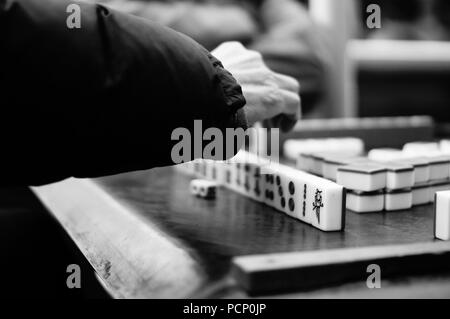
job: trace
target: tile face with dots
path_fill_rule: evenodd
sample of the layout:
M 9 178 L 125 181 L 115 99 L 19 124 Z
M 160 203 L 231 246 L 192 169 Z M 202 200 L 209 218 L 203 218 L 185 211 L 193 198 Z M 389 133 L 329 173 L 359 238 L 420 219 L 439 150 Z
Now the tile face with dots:
M 312 175 L 287 166 L 276 163 L 267 164 L 267 161 L 262 161 L 255 156 L 241 151 L 231 162 L 195 161 L 191 167 L 193 175 L 215 181 L 222 181 L 220 184 L 245 196 L 264 203 L 269 206 L 292 217 L 309 224 L 323 231 L 338 231 L 343 230 L 345 222 L 345 202 L 346 196 L 344 187 L 323 178 Z
M 313 217 L 308 209 L 308 200 L 312 195 L 310 191 L 308 184 L 302 181 L 297 181 L 294 176 L 294 180 L 289 181 L 288 188 L 289 194 L 288 205 L 289 213 L 291 216 L 304 222 L 310 224 L 313 222 Z
M 294 183 L 300 186 L 303 186 L 303 191 L 304 197 L 302 203 L 302 216 L 304 216 L 306 222 L 319 229 L 326 231 L 338 231 L 343 230 L 345 225 L 346 197 L 346 192 L 345 188 L 331 181 L 305 173 L 300 172 L 295 175 Z
M 216 194 L 217 184 L 214 182 L 206 180 L 195 179 L 190 182 L 190 188 L 191 194 L 192 194 L 199 197 L 207 199 L 212 199 L 216 197 Z
M 289 210 L 287 209 L 288 193 L 288 178 L 280 171 L 276 171 L 274 175 L 275 177 L 275 194 L 274 207 L 278 210 L 286 213 L 289 214 Z
M 345 223 L 345 208 L 346 193 L 345 188 L 335 183 L 325 179 L 281 165 L 276 165 L 274 170 L 275 172 L 275 208 L 289 215 L 324 231 L 338 231 L 343 230 Z
M 230 178 L 234 183 L 233 187 L 232 189 L 241 194 L 245 196 L 253 199 L 259 201 L 263 201 L 263 192 L 261 170 L 260 164 L 257 157 L 253 155 L 248 153 L 244 154 L 241 153 L 233 159 L 233 163 L 231 165 L 233 166 L 234 170 Z
M 248 162 L 243 165 L 243 174 L 242 172 L 243 179 L 243 183 L 244 193 L 249 197 L 255 200 L 259 201 L 263 201 L 263 190 L 262 183 L 263 183 L 260 166 L 256 163 Z
M 275 176 L 274 171 L 270 170 L 268 170 L 267 174 L 262 175 L 263 183 L 263 202 L 267 205 L 273 207 L 274 207 L 275 195 L 276 188 L 275 185 Z

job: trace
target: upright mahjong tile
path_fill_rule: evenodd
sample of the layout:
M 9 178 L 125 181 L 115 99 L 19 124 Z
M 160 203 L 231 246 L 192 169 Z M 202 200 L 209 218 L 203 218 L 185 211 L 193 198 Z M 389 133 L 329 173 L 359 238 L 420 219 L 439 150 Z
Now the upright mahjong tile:
M 435 238 L 446 241 L 450 240 L 450 191 L 445 191 L 443 192 L 437 192 L 435 195 L 435 213 L 434 228 L 434 232 Z
M 263 201 L 263 177 L 261 174 L 261 168 L 259 164 L 249 161 L 243 165 L 243 176 L 244 184 L 243 184 L 245 195 L 255 200 L 259 201 Z
M 284 176 L 280 183 L 288 192 L 282 191 L 286 200 L 287 213 L 293 217 L 297 218 L 323 231 L 338 231 L 343 230 L 345 225 L 346 197 L 346 191 L 344 187 L 323 178 L 287 167 L 282 167 L 280 175 Z

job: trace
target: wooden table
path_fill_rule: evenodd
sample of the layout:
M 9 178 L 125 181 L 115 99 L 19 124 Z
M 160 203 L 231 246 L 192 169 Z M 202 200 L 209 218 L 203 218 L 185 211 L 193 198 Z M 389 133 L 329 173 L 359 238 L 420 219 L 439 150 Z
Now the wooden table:
M 66 230 L 94 268 L 113 297 L 122 298 L 249 297 L 230 273 L 232 257 L 245 255 L 308 251 L 386 245 L 433 243 L 450 250 L 449 244 L 435 242 L 433 235 L 433 206 L 426 206 L 403 212 L 360 215 L 348 212 L 345 232 L 325 233 L 288 217 L 261 204 L 224 189 L 220 189 L 216 200 L 208 201 L 191 196 L 188 190 L 189 178 L 170 168 L 162 168 L 90 180 L 70 179 L 62 182 L 32 189 Z M 348 298 L 450 297 L 450 275 L 444 271 L 390 279 L 382 278 L 382 289 L 367 289 L 365 278 L 369 275 L 361 270 L 361 280 L 286 294 L 270 294 L 263 297 L 304 298 Z M 450 269 L 447 264 L 443 265 L 443 269 Z

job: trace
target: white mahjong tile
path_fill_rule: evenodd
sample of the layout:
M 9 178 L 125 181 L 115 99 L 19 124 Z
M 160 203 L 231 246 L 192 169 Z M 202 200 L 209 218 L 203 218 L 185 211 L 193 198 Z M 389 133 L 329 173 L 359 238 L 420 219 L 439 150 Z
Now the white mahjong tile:
M 447 179 L 449 178 L 450 170 L 450 157 L 448 156 L 433 156 L 428 158 L 428 160 L 430 164 L 430 181 L 442 180 Z
M 345 189 L 341 186 L 326 179 L 315 176 L 311 174 L 285 167 L 282 169 L 283 175 L 289 177 L 281 181 L 281 185 L 286 185 L 287 195 L 288 197 L 291 193 L 288 188 L 296 187 L 294 191 L 295 195 L 287 198 L 287 207 L 289 207 L 289 199 L 291 198 L 295 201 L 296 197 L 301 199 L 299 205 L 294 209 L 294 213 L 288 212 L 290 215 L 306 222 L 323 231 L 337 231 L 343 229 L 345 220 Z M 306 199 L 300 195 L 306 193 Z
M 434 227 L 435 237 L 441 240 L 446 240 L 446 241 L 450 240 L 450 191 L 445 191 L 443 192 L 437 192 L 435 196 L 436 200 L 435 209 L 435 223 Z
M 417 185 L 428 182 L 430 178 L 430 161 L 425 158 L 414 157 L 412 158 L 407 158 L 395 161 L 396 163 L 405 164 L 413 166 L 414 170 L 414 184 Z

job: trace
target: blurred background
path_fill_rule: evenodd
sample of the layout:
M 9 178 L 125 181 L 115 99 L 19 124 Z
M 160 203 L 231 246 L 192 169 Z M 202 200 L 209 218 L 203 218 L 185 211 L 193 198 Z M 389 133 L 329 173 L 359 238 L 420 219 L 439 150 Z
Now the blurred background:
M 237 40 L 262 53 L 268 65 L 276 71 L 294 76 L 300 81 L 305 118 L 360 117 L 414 115 L 431 115 L 440 123 L 450 122 L 450 94 L 447 89 L 450 75 L 450 2 L 443 0 L 211 0 L 158 1 L 104 0 L 109 6 L 160 22 L 189 35 L 209 49 L 213 49 L 223 41 Z M 370 14 L 366 10 L 371 3 L 379 5 L 381 12 L 381 29 L 371 29 L 366 22 Z

